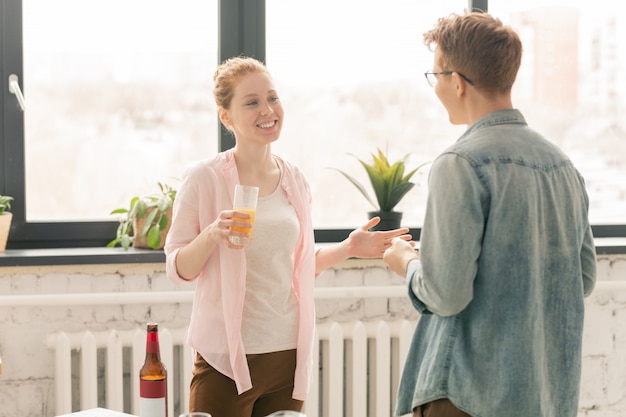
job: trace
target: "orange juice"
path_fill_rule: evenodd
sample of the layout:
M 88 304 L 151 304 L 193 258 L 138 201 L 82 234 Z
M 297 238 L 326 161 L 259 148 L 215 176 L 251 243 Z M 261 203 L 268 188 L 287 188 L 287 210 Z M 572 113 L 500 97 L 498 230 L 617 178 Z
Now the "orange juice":
M 251 240 L 252 236 L 255 217 L 256 209 L 244 208 L 234 208 L 235 211 L 243 212 L 249 214 L 251 218 L 247 219 L 237 217 L 233 217 L 233 220 L 237 220 L 250 223 L 250 228 L 238 227 L 232 227 L 232 230 L 240 232 L 245 232 L 249 233 L 249 237 L 245 238 L 235 237 L 231 237 L 231 240 L 234 244 L 245 245 Z

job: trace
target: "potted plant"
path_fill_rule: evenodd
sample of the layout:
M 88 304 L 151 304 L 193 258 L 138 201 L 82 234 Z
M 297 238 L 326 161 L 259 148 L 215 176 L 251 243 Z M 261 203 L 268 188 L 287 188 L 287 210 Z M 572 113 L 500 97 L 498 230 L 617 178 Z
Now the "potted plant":
M 407 173 L 405 163 L 409 153 L 396 162 L 390 163 L 387 156 L 382 150 L 377 149 L 377 154 L 371 153 L 373 162 L 369 163 L 353 155 L 365 169 L 369 178 L 376 200 L 372 198 L 364 186 L 355 178 L 341 170 L 334 168 L 350 181 L 377 210 L 368 212 L 369 219 L 378 215 L 382 221 L 372 230 L 388 230 L 400 227 L 402 213 L 394 211 L 395 207 L 408 192 L 416 185 L 410 181 L 411 177 L 422 167 L 429 162 L 424 163 Z
M 12 220 L 12 213 L 9 211 L 11 207 L 11 202 L 15 198 L 8 196 L 0 195 L 0 253 L 5 251 L 9 233 Z
M 106 247 L 114 247 L 118 245 L 126 249 L 131 246 L 138 248 L 162 249 L 164 245 L 166 236 L 171 224 L 173 202 L 176 195 L 176 190 L 167 184 L 158 183 L 160 193 L 141 196 L 136 196 L 131 199 L 129 208 L 120 208 L 113 210 L 110 214 L 119 216 L 119 223 L 115 239 L 108 243 Z

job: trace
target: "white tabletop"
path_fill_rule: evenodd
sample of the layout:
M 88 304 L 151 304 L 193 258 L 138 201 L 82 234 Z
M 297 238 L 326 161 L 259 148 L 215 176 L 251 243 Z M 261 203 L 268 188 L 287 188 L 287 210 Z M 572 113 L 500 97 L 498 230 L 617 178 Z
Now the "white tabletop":
M 92 409 L 76 412 L 69 414 L 62 415 L 56 417 L 136 417 L 136 416 L 129 414 L 112 410 L 101 408 Z

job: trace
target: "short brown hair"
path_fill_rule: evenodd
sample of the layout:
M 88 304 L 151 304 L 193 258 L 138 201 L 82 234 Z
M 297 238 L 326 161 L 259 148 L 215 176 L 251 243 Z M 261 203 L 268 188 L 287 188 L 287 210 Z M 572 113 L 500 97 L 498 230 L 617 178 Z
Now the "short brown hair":
M 241 77 L 250 73 L 256 73 L 261 72 L 270 75 L 269 72 L 263 63 L 254 58 L 242 56 L 237 56 L 226 60 L 218 66 L 213 76 L 214 84 L 214 90 L 213 90 L 215 101 L 218 107 L 228 110 L 230 107 L 235 88 Z
M 448 70 L 457 71 L 472 80 L 474 87 L 489 93 L 505 93 L 511 90 L 521 63 L 522 49 L 521 41 L 515 30 L 509 26 L 504 25 L 500 20 L 487 13 L 475 12 L 467 12 L 463 15 L 453 14 L 444 18 L 440 18 L 434 28 L 424 33 L 424 43 L 432 50 L 435 43 L 443 66 L 440 70 Z

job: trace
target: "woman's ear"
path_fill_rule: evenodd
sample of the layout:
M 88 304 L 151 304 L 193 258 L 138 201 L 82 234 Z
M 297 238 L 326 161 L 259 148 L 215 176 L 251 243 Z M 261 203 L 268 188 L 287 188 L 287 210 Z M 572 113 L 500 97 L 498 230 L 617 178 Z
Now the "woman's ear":
M 230 128 L 230 124 L 231 124 L 229 116 L 227 111 L 224 109 L 220 107 L 218 110 L 219 119 L 226 128 Z

